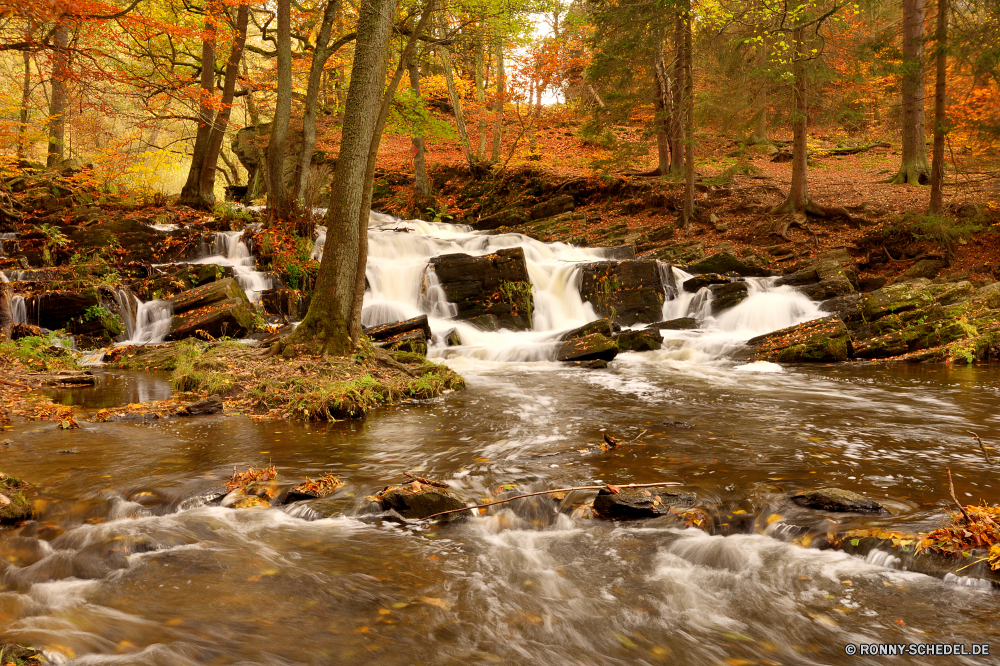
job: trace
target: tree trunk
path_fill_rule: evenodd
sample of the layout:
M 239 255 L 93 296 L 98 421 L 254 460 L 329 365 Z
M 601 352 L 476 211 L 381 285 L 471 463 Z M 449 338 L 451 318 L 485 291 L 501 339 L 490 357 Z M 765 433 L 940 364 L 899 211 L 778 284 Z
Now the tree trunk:
M 506 93 L 506 85 L 503 54 L 503 42 L 502 35 L 497 35 L 495 53 L 497 73 L 496 90 L 495 111 L 491 157 L 492 163 L 500 160 L 502 156 L 502 132 L 504 104 Z
M 27 148 L 27 128 L 29 117 L 29 107 L 31 87 L 31 75 L 30 52 L 26 50 L 22 52 L 23 64 L 23 71 L 22 96 L 20 108 L 17 147 L 17 157 L 21 159 L 25 159 Z
M 302 206 L 307 205 L 306 199 L 310 168 L 316 141 L 316 122 L 318 101 L 322 84 L 325 63 L 329 56 L 329 41 L 334 21 L 340 6 L 340 0 L 328 0 L 324 12 L 312 59 L 303 114 L 303 140 L 295 171 L 293 190 L 298 204 Z
M 892 184 L 926 184 L 929 177 L 929 169 L 926 152 L 925 119 L 924 49 L 924 0 L 903 0 L 903 71 L 901 83 L 902 103 L 902 154 L 900 170 L 893 180 Z
M 478 127 L 479 135 L 476 156 L 477 161 L 483 161 L 487 144 L 487 125 L 485 117 L 485 88 L 484 65 L 485 59 L 483 38 L 480 25 L 480 32 L 477 37 L 475 49 L 475 74 L 476 96 L 478 107 Z
M 51 167 L 56 165 L 64 159 L 65 117 L 68 101 L 67 81 L 69 74 L 69 26 L 60 18 L 54 34 L 49 121 L 47 166 Z
M 216 115 L 204 160 L 202 164 L 199 182 L 200 198 L 209 206 L 215 206 L 215 180 L 217 167 L 224 138 L 229 125 L 239 67 L 245 43 L 248 24 L 249 6 L 241 3 L 237 8 L 236 32 L 226 68 L 220 109 Z
M 192 155 L 192 159 L 186 181 L 179 198 L 179 203 L 197 207 L 203 207 L 211 205 L 204 198 L 201 189 L 201 174 L 207 155 L 213 127 L 214 113 L 212 101 L 214 96 L 215 80 L 215 55 L 216 37 L 215 16 L 209 13 L 205 22 L 205 35 L 202 42 L 198 124 Z
M 694 218 L 694 113 L 693 52 L 693 19 L 690 0 L 686 0 L 685 5 L 684 48 L 684 69 L 685 75 L 684 98 L 684 104 L 686 108 L 685 127 L 685 194 L 681 222 L 682 227 Z
M 414 155 L 415 192 L 418 202 L 418 206 L 424 206 L 430 198 L 430 190 L 425 161 L 425 147 L 423 135 L 413 135 L 411 139 Z M 419 65 L 416 58 L 411 58 L 408 67 L 410 86 L 415 100 L 419 103 L 421 98 Z
M 671 174 L 680 174 L 684 169 L 684 131 L 682 93 L 682 82 L 684 78 L 684 48 L 685 40 L 684 19 L 681 11 L 676 11 L 674 34 L 674 43 L 675 53 L 673 75 L 667 82 L 670 87 L 670 123 L 668 140 L 670 149 L 671 160 L 669 170 Z
M 663 57 L 663 45 L 661 40 L 658 47 L 654 62 L 654 121 L 656 129 L 656 134 L 658 165 L 657 170 L 659 176 L 666 176 L 670 171 L 670 127 L 671 121 L 670 114 L 671 106 L 669 77 L 666 64 Z
M 764 77 L 766 68 L 766 53 L 764 45 L 759 45 L 757 49 L 757 59 L 759 83 L 758 88 L 753 100 L 754 108 L 751 135 L 749 142 L 750 145 L 770 144 L 767 133 L 767 83 Z
M 938 9 L 935 38 L 936 55 L 935 108 L 931 179 L 930 213 L 934 214 L 941 213 L 943 202 L 944 158 L 945 138 L 947 121 L 946 112 L 946 93 L 948 30 L 948 0 L 938 0 Z
M 253 149 L 257 156 L 257 165 L 253 172 L 248 174 L 248 188 L 244 203 L 248 204 L 259 197 L 260 191 L 267 192 L 266 165 L 267 161 L 266 150 L 261 147 L 263 136 L 260 130 L 260 115 L 252 91 L 248 89 L 246 96 L 246 107 L 256 139 Z M 245 77 L 249 74 L 245 58 L 243 64 L 243 73 Z
M 527 99 L 528 138 L 529 140 L 529 152 L 532 154 L 537 154 L 537 143 L 535 131 L 534 114 L 534 105 L 533 101 L 535 94 L 535 90 L 538 85 L 537 80 L 533 79 L 529 84 L 529 89 Z
M 285 170 L 286 142 L 290 120 L 292 92 L 291 60 L 290 11 L 290 0 L 277 0 L 277 20 L 276 39 L 277 61 L 277 91 L 274 116 L 268 144 L 267 157 L 268 179 L 268 212 L 270 219 L 286 219 L 290 216 L 292 200 L 285 182 Z
M 10 283 L 0 280 L 0 342 L 4 342 L 10 340 L 14 323 L 11 304 L 12 288 Z
M 471 167 L 475 165 L 477 161 L 472 149 L 466 125 L 460 97 L 456 87 L 451 60 L 450 51 L 443 43 L 439 47 L 446 85 L 453 108 L 462 149 L 467 161 Z M 440 29 L 443 38 L 446 32 L 443 18 Z
M 803 31 L 800 27 L 793 32 L 795 59 L 793 67 L 794 89 L 792 177 L 788 198 L 783 204 L 774 209 L 772 213 L 804 213 L 809 205 L 807 182 L 807 117 L 805 67 L 806 55 L 803 40 Z
M 360 3 L 351 80 L 345 105 L 342 136 L 331 189 L 331 200 L 326 219 L 329 239 L 324 251 L 312 300 L 303 320 L 286 344 L 303 344 L 320 353 L 348 355 L 354 347 L 353 329 L 360 329 L 360 316 L 355 315 L 355 293 L 360 271 L 362 282 L 366 254 L 361 247 L 363 235 L 366 241 L 367 211 L 363 210 L 365 201 L 370 199 L 370 188 L 366 194 L 367 166 L 378 121 L 373 109 L 379 109 L 385 80 L 390 32 L 396 7 L 395 0 L 365 0 Z M 364 218 L 364 227 L 358 222 Z

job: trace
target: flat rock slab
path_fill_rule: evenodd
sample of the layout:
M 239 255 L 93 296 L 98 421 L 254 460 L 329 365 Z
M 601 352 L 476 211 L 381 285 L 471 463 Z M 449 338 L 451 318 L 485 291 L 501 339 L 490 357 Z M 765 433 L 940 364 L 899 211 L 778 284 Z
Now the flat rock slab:
M 423 486 L 418 490 L 414 490 L 412 485 L 390 486 L 379 494 L 378 499 L 383 509 L 396 511 L 407 519 L 421 519 L 441 512 L 463 508 L 467 506 L 467 502 L 450 490 L 436 487 Z
M 826 488 L 792 494 L 789 498 L 796 504 L 803 507 L 831 512 L 870 513 L 878 514 L 884 512 L 883 505 L 865 496 L 852 491 L 836 488 Z
M 683 317 L 666 321 L 653 323 L 646 326 L 646 330 L 689 330 L 696 329 L 700 326 L 698 320 L 692 317 Z
M 566 341 L 583 338 L 595 333 L 599 333 L 609 338 L 613 336 L 614 332 L 613 324 L 610 318 L 604 318 L 565 332 L 558 337 L 559 341 Z
M 564 342 L 557 348 L 556 361 L 581 361 L 600 360 L 611 361 L 617 356 L 619 349 L 617 344 L 614 340 L 599 333 L 593 333 L 586 336 Z
M 731 282 L 730 278 L 724 275 L 717 273 L 704 273 L 706 274 L 697 275 L 684 281 L 681 286 L 683 290 L 690 293 L 697 293 L 701 288 L 719 284 L 726 284 Z
M 846 326 L 837 316 L 829 316 L 752 338 L 746 344 L 751 350 L 750 359 L 785 363 L 800 362 L 834 362 L 847 360 L 852 350 L 851 336 Z
M 768 270 L 742 261 L 732 254 L 727 252 L 719 252 L 691 264 L 688 269 L 691 273 L 734 273 L 742 277 L 766 277 L 772 274 Z
M 215 414 L 222 413 L 223 409 L 223 399 L 218 395 L 212 395 L 212 396 L 199 400 L 177 410 L 177 416 L 189 416 Z
M 618 344 L 620 351 L 630 351 L 639 352 L 659 350 L 662 346 L 662 338 L 659 332 L 655 330 L 623 330 L 615 339 Z
M 427 315 L 421 315 L 415 318 L 393 323 L 388 323 L 370 327 L 364 328 L 362 332 L 371 339 L 379 341 L 388 340 L 404 333 L 419 330 L 423 332 L 425 339 L 431 339 L 431 330 L 428 321 Z
M 256 325 L 250 304 L 244 297 L 231 299 L 185 312 L 172 318 L 171 327 L 166 340 L 178 340 L 191 337 L 208 335 L 212 338 L 231 337 L 241 337 L 254 330 Z
M 243 300 L 249 302 L 243 290 L 237 281 L 231 277 L 218 281 L 209 283 L 182 293 L 170 300 L 171 310 L 175 315 L 223 302 L 230 300 Z
M 644 488 L 620 489 L 620 494 L 615 494 L 603 487 L 595 499 L 593 505 L 594 510 L 600 517 L 610 519 L 630 519 L 651 518 L 670 514 L 671 507 L 686 509 L 693 507 L 697 500 L 696 494 L 687 492 L 681 492 L 665 488 Z

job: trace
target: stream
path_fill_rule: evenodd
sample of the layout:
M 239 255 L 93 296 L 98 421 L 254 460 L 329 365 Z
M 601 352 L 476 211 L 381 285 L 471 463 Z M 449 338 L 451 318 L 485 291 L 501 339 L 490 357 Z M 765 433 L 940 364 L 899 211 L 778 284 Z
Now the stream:
M 662 351 L 620 354 L 607 370 L 587 370 L 550 361 L 558 332 L 597 318 L 575 290 L 573 261 L 595 261 L 605 251 L 544 244 L 523 237 L 478 235 L 461 228 L 375 219 L 376 224 L 412 225 L 408 232 L 374 230 L 365 315 L 368 325 L 429 312 L 435 335 L 457 327 L 462 346 L 433 345 L 429 354 L 465 376 L 468 390 L 380 411 L 365 420 L 317 424 L 262 421 L 231 414 L 139 423 L 90 423 L 66 432 L 47 422 L 20 423 L 2 433 L 0 466 L 41 486 L 36 521 L 0 533 L 0 642 L 19 641 L 42 647 L 56 664 L 181 664 L 588 665 L 662 664 L 747 666 L 754 664 L 1000 663 L 997 656 L 848 656 L 849 643 L 987 643 L 1000 655 L 997 594 L 977 578 L 940 578 L 904 571 L 891 556 L 875 550 L 865 558 L 791 543 L 798 536 L 830 530 L 829 516 L 780 504 L 781 493 L 831 486 L 851 489 L 884 503 L 891 515 L 842 517 L 842 526 L 929 530 L 948 515 L 946 465 L 964 502 L 996 501 L 996 475 L 965 430 L 975 430 L 989 442 L 997 433 L 1000 375 L 987 367 L 850 364 L 793 367 L 731 360 L 730 352 L 751 336 L 819 316 L 818 306 L 790 288 L 755 279 L 748 300 L 715 318 L 706 316 L 705 294 L 682 294 L 664 304 L 665 318 L 701 313 L 700 331 L 666 331 Z M 712 536 L 668 518 L 616 523 L 590 517 L 584 506 L 594 491 L 518 500 L 483 515 L 436 525 L 379 520 L 364 498 L 403 478 L 403 471 L 446 481 L 466 496 L 484 499 L 507 483 L 523 492 L 584 485 L 679 481 L 720 526 Z M 485 253 L 504 244 L 524 246 L 536 295 L 535 331 L 490 333 L 453 320 L 422 268 L 430 256 L 449 251 Z M 238 469 L 271 461 L 285 483 L 333 472 L 347 483 L 331 498 L 274 509 L 235 510 L 206 505 L 203 498 Z M 53 393 L 58 401 L 88 409 L 167 396 L 170 388 L 163 375 L 100 370 L 98 387 Z M 606 433 L 635 442 L 618 450 L 592 451 Z

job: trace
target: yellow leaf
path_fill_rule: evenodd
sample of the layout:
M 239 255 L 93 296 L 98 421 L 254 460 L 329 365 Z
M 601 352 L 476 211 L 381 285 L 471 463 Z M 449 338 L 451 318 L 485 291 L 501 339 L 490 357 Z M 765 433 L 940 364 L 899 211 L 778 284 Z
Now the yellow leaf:
M 450 608 L 450 604 L 446 601 L 442 599 L 420 596 L 417 600 L 425 604 L 434 606 L 442 609 L 443 610 L 447 610 Z

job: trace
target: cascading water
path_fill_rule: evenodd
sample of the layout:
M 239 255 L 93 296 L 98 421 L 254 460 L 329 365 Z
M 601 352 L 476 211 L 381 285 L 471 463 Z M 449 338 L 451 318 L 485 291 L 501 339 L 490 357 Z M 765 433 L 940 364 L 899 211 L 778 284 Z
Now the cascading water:
M 127 287 L 115 289 L 114 294 L 117 303 L 120 316 L 126 328 L 124 340 L 133 339 L 136 327 L 137 299 Z
M 253 303 L 260 302 L 260 292 L 272 288 L 272 282 L 269 276 L 255 269 L 254 258 L 243 239 L 243 231 L 216 232 L 214 237 L 210 255 L 191 261 L 194 264 L 213 264 L 232 268 L 234 276 L 246 293 L 249 300 Z
M 155 300 L 142 303 L 137 306 L 133 331 L 129 338 L 120 344 L 127 345 L 134 345 L 157 344 L 163 342 L 170 328 L 172 312 L 170 302 L 161 300 Z
M 11 312 L 14 325 L 27 323 L 27 310 L 25 298 L 20 295 L 13 295 L 11 298 Z

